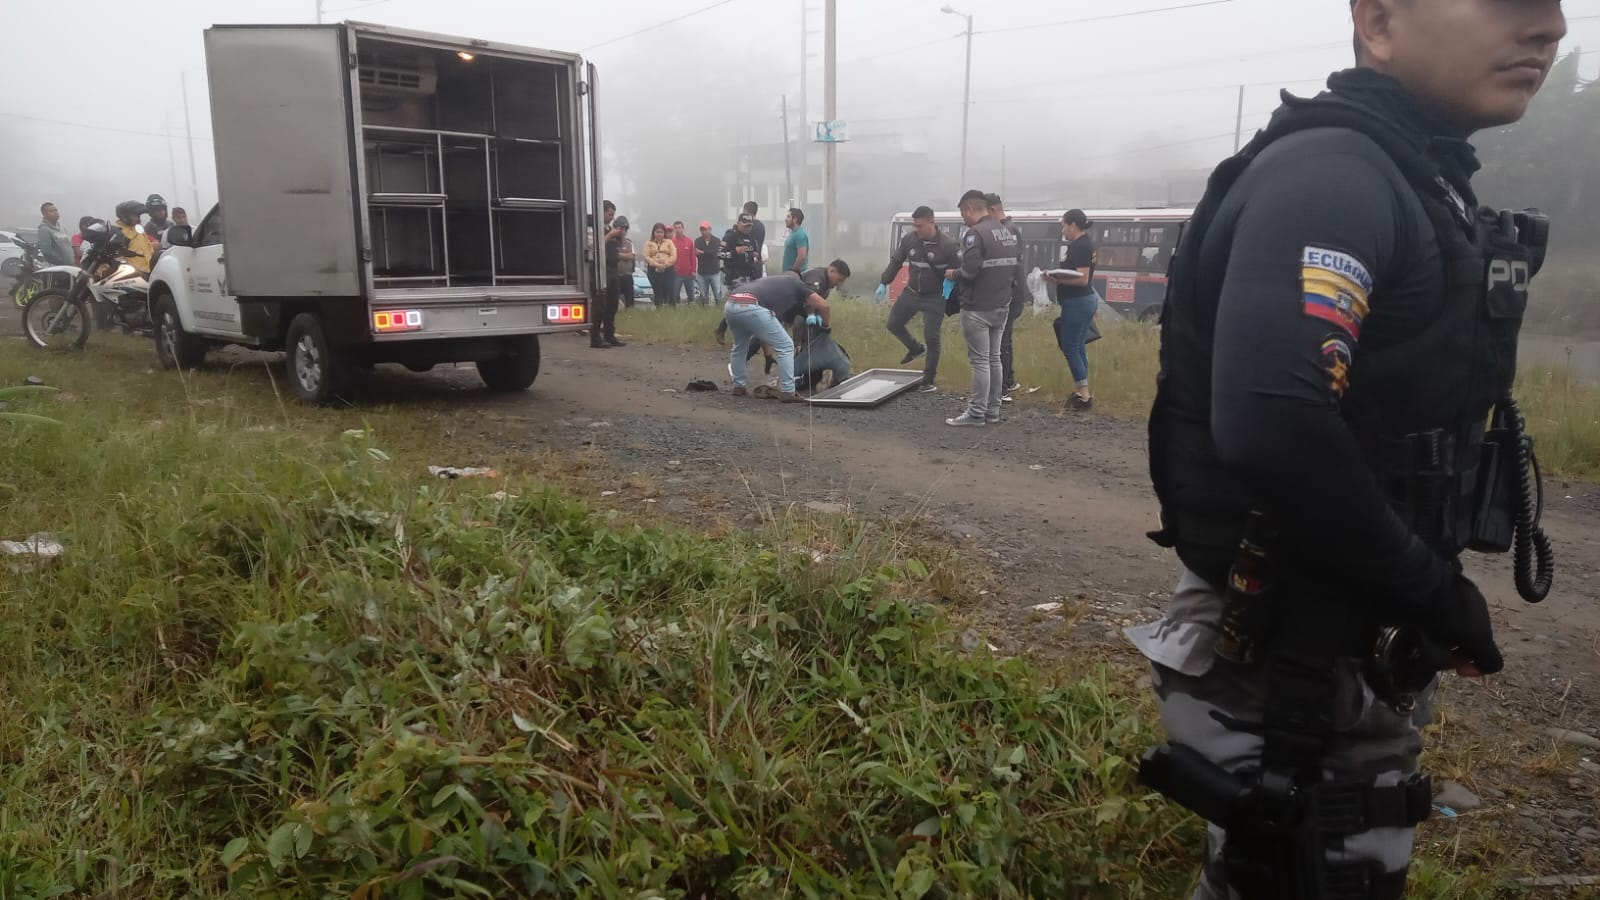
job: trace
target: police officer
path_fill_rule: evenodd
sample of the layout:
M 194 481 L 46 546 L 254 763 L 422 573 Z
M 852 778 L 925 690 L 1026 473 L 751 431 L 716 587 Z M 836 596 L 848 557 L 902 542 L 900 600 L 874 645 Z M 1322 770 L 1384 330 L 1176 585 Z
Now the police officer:
M 1021 386 L 1015 380 L 1013 341 L 1015 324 L 1032 299 L 1026 284 L 1027 268 L 1025 264 L 1021 230 L 1005 212 L 1002 198 L 998 194 L 986 194 L 990 215 L 996 218 L 1017 236 L 1019 251 L 1019 263 L 1013 283 L 1012 297 L 1001 346 L 1002 380 L 1003 387 L 1001 399 L 1003 403 L 1013 402 L 1012 392 Z
M 1175 548 L 1185 569 L 1164 619 L 1128 632 L 1153 665 L 1154 688 L 1170 743 L 1146 755 L 1140 777 L 1210 820 L 1200 898 L 1401 898 L 1415 824 L 1428 814 L 1431 790 L 1416 768 L 1438 669 L 1476 677 L 1502 668 L 1484 596 L 1460 572 L 1461 549 L 1506 549 L 1506 516 L 1476 494 L 1478 484 L 1524 467 L 1490 466 L 1491 450 L 1522 446 L 1485 431 L 1489 419 L 1519 431 L 1510 391 L 1521 312 L 1548 233 L 1541 216 L 1480 211 L 1469 178 L 1479 165 L 1467 140 L 1474 131 L 1518 121 L 1542 84 L 1566 29 L 1559 0 L 1352 0 L 1358 67 L 1331 75 L 1327 91 L 1310 101 L 1288 97 L 1261 135 L 1215 171 L 1174 259 L 1162 325 L 1161 374 L 1150 426 L 1150 468 L 1163 515 L 1156 542 Z M 1517 578 L 1519 593 L 1534 600 L 1550 587 L 1548 542 L 1518 514 L 1515 549 L 1537 555 L 1537 578 Z
M 960 213 L 968 228 L 962 240 L 961 264 L 956 274 L 963 332 L 972 369 L 972 387 L 967 409 L 962 415 L 946 419 L 946 425 L 958 427 L 978 427 L 998 423 L 1004 385 L 1000 352 L 1022 248 L 1018 235 L 989 213 L 986 195 L 982 191 L 972 190 L 964 194 L 960 202 Z
M 944 282 L 960 264 L 960 247 L 956 240 L 938 229 L 933 210 L 924 204 L 913 212 L 913 227 L 901 240 L 893 251 L 875 292 L 880 302 L 887 297 L 888 287 L 904 265 L 909 267 L 907 284 L 890 310 L 886 327 L 907 349 L 900 365 L 907 365 L 926 353 L 921 392 L 934 392 L 941 347 L 941 332 L 945 318 Z M 918 343 L 905 327 L 919 312 L 923 317 L 923 343 Z
M 761 246 L 756 234 L 756 226 L 760 224 L 749 212 L 739 216 L 734 226 L 727 231 L 722 240 L 719 256 L 723 261 L 723 277 L 730 293 L 746 283 L 763 277 L 764 270 L 760 256 Z M 719 345 L 723 343 L 728 329 L 728 323 L 725 318 L 716 328 L 715 337 Z M 753 206 L 753 202 L 746 204 L 746 208 Z

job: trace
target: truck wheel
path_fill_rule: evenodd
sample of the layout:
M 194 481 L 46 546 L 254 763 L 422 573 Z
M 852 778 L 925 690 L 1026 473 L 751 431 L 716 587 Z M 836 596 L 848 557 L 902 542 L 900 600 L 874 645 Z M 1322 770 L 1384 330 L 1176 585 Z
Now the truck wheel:
M 540 358 L 540 347 L 537 334 L 509 340 L 506 345 L 507 354 L 495 359 L 477 361 L 475 365 L 482 380 L 492 390 L 502 392 L 513 392 L 525 390 L 533 384 L 539 372 Z
M 327 338 L 319 318 L 313 313 L 300 313 L 290 322 L 286 339 L 289 380 L 292 391 L 301 402 L 314 405 L 326 403 L 335 398 L 345 386 L 348 367 L 345 361 L 336 355 Z
M 204 340 L 185 331 L 173 300 L 170 296 L 160 295 L 155 304 L 154 315 L 156 327 L 155 345 L 159 361 L 165 369 L 191 369 L 199 367 L 204 360 L 208 347 Z

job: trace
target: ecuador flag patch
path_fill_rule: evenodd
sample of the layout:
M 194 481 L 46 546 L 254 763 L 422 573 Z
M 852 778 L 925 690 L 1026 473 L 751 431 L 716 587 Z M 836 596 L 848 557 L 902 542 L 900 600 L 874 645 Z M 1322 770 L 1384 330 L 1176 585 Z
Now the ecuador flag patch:
M 1304 311 L 1306 315 L 1329 322 L 1341 328 L 1353 338 L 1358 338 L 1362 322 L 1368 311 L 1368 298 L 1372 289 L 1372 278 L 1365 265 L 1353 255 L 1330 249 L 1307 245 L 1303 253 L 1301 273 Z

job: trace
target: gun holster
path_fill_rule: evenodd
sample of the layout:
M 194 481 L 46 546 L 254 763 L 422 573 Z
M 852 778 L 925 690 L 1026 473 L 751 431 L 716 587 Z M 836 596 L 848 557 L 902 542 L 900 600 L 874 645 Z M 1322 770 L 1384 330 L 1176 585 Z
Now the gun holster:
M 1475 495 L 1471 538 L 1467 548 L 1480 553 L 1504 553 L 1512 550 L 1518 502 L 1521 498 L 1521 473 L 1518 468 L 1524 436 L 1509 419 L 1503 407 L 1497 406 L 1482 444 Z
M 1413 827 L 1431 813 L 1431 782 L 1419 772 L 1392 786 L 1376 786 L 1370 776 L 1324 778 L 1322 763 L 1330 733 L 1334 680 L 1331 660 L 1270 657 L 1266 660 L 1268 692 L 1261 724 L 1246 723 L 1214 711 L 1211 716 L 1230 729 L 1262 736 L 1261 766 L 1235 773 L 1225 770 L 1193 748 L 1176 742 L 1147 750 L 1140 764 L 1138 780 L 1226 831 L 1221 856 L 1229 887 L 1246 900 L 1394 900 L 1404 895 L 1405 872 L 1385 872 L 1374 863 L 1328 862 L 1329 852 L 1343 850 L 1345 839 L 1381 827 Z

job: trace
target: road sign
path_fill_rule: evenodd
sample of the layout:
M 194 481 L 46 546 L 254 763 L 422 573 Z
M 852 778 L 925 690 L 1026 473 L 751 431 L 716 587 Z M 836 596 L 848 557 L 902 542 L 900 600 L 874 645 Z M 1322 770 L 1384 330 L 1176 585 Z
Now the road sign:
M 814 135 L 813 142 L 820 143 L 839 143 L 848 141 L 847 132 L 847 123 L 841 120 L 819 121 L 814 124 Z

